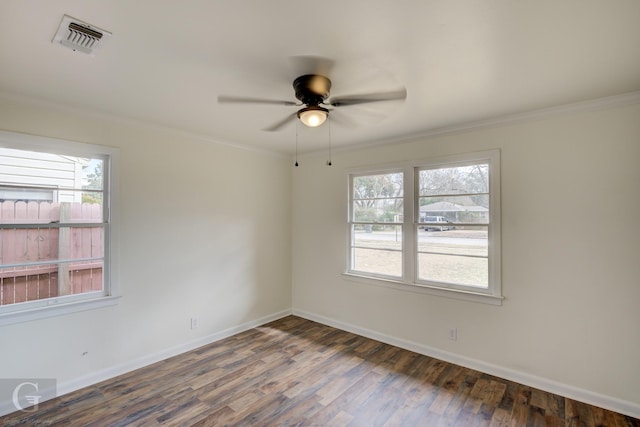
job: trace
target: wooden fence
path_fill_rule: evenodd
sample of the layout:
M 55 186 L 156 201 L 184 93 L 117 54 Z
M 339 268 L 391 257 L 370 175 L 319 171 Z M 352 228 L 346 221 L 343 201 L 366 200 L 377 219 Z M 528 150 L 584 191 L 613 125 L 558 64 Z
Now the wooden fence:
M 103 227 L 83 227 L 81 223 L 100 223 L 102 219 L 102 206 L 98 204 L 80 203 L 60 203 L 29 201 L 0 201 L 0 223 L 6 226 L 15 224 L 17 228 L 3 228 L 0 232 L 0 264 L 7 267 L 0 268 L 0 305 L 11 304 L 59 296 L 102 290 L 103 261 L 99 260 L 86 260 L 75 262 L 58 262 L 73 259 L 101 258 L 103 254 Z M 41 228 L 19 228 L 19 224 L 42 224 Z M 74 227 L 58 227 L 51 224 L 74 223 Z M 37 263 L 30 265 L 15 265 Z

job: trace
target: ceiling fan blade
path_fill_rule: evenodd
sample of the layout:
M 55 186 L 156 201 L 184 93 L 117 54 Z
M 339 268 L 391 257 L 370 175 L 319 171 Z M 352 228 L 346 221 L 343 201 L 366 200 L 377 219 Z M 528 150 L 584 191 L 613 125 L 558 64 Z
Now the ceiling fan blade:
M 298 105 L 297 103 L 290 101 L 276 100 L 257 98 L 248 97 L 228 96 L 222 95 L 218 97 L 218 103 L 247 103 L 260 104 L 275 105 L 294 106 Z
M 297 113 L 292 113 L 294 114 L 289 115 L 282 120 L 274 124 L 273 125 L 263 129 L 264 131 L 268 131 L 272 132 L 280 130 L 282 128 L 289 123 L 290 123 L 293 118 L 295 118 Z
M 346 106 L 369 103 L 376 102 L 398 100 L 402 100 L 406 99 L 407 93 L 405 88 L 395 91 L 348 96 L 346 96 L 331 98 L 328 104 L 335 107 Z
M 358 126 L 357 123 L 346 114 L 342 111 L 338 110 L 332 110 L 329 114 L 328 120 L 330 120 L 334 123 L 348 128 L 355 128 Z

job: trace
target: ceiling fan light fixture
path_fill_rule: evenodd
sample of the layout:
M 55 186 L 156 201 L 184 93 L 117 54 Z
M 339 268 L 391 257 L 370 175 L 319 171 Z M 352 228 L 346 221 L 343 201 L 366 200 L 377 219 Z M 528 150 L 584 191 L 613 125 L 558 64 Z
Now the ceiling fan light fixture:
M 316 106 L 309 106 L 302 109 L 297 112 L 297 116 L 301 122 L 305 125 L 309 127 L 318 127 L 322 125 L 326 120 L 328 116 L 328 110 L 322 107 Z

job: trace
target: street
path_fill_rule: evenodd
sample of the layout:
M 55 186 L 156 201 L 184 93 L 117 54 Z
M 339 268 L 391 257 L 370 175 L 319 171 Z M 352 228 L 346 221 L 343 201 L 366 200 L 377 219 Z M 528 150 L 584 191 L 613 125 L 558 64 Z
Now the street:
M 468 230 L 431 231 L 426 231 L 420 230 L 418 234 L 419 238 L 419 243 L 430 243 L 443 244 L 457 246 L 488 246 L 488 241 L 486 237 L 486 232 L 482 231 Z M 368 233 L 361 231 L 356 231 L 356 239 L 359 241 L 369 241 L 392 242 L 401 240 L 400 232 L 388 231 L 375 231 Z

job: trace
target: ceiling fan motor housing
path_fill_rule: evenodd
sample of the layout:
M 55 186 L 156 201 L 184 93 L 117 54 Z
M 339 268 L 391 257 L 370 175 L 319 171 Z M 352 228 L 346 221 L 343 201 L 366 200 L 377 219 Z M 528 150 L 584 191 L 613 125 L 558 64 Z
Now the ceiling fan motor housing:
M 326 77 L 320 75 L 308 74 L 296 78 L 293 83 L 296 98 L 308 106 L 317 106 L 326 100 L 329 95 L 331 85 L 331 81 Z

